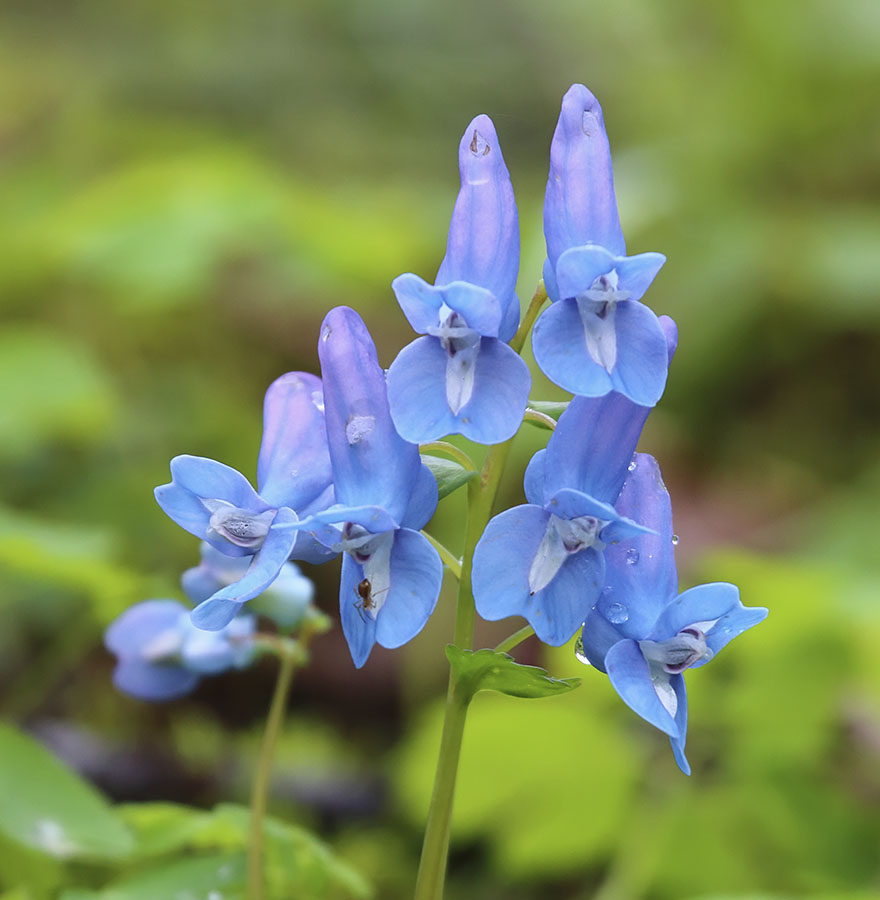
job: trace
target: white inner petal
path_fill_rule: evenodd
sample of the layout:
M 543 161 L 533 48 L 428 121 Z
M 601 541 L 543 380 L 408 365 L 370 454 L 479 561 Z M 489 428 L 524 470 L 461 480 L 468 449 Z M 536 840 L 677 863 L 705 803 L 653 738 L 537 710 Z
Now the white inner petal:
M 349 553 L 354 560 L 363 567 L 364 579 L 367 583 L 355 601 L 361 611 L 375 619 L 386 601 L 391 586 L 390 565 L 390 556 L 393 544 L 394 530 L 373 535 L 361 526 L 347 522 L 343 529 L 343 538 L 338 548 Z
M 590 357 L 610 374 L 617 362 L 617 344 L 615 326 L 615 315 L 617 302 L 630 299 L 630 292 L 618 290 L 618 273 L 613 269 L 608 273 L 597 277 L 589 289 L 577 297 L 578 310 L 584 330 L 586 346 Z
M 670 682 L 670 676 L 661 666 L 649 663 L 650 672 L 653 686 L 656 693 L 661 703 L 670 715 L 674 718 L 677 712 L 678 706 L 678 698 Z
M 592 546 L 602 551 L 605 545 L 598 538 L 599 533 L 609 523 L 590 516 L 585 516 L 572 519 L 565 519 L 551 514 L 543 537 L 531 565 L 529 573 L 529 588 L 531 596 L 545 588 L 555 577 L 569 555 L 580 552 Z
M 211 514 L 207 530 L 240 547 L 256 550 L 261 547 L 278 510 L 270 509 L 258 514 L 234 506 L 226 501 L 215 499 L 201 499 L 202 503 Z
M 427 329 L 427 334 L 438 338 L 447 354 L 446 385 L 446 396 L 448 405 L 453 414 L 457 415 L 470 400 L 473 392 L 476 361 L 479 352 L 481 339 L 479 333 L 469 327 L 463 317 L 443 303 L 438 312 L 438 325 Z
M 679 674 L 697 662 L 710 657 L 712 651 L 707 647 L 703 631 L 694 626 L 689 626 L 670 639 L 658 642 L 647 640 L 638 642 L 642 653 L 649 664 L 658 666 L 668 674 Z
M 170 659 L 178 655 L 183 643 L 183 636 L 180 627 L 170 627 L 160 632 L 140 648 L 140 656 L 145 662 L 159 662 Z

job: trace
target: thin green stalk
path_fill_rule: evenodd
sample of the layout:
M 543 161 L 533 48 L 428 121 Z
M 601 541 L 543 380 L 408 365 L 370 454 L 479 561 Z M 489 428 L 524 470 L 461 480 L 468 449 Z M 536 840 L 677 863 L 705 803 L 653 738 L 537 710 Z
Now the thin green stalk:
M 420 452 L 429 454 L 433 452 L 443 453 L 461 465 L 469 472 L 477 472 L 477 466 L 466 452 L 446 441 L 435 441 L 420 445 Z
M 461 560 L 455 557 L 453 553 L 434 537 L 424 530 L 420 532 L 432 545 L 437 551 L 446 567 L 452 572 L 453 576 L 457 579 L 461 579 Z
M 298 658 L 291 651 L 283 651 L 279 653 L 280 661 L 276 683 L 264 732 L 252 788 L 250 811 L 250 827 L 247 854 L 247 900 L 261 900 L 263 893 L 263 822 L 266 810 L 271 771 L 278 737 L 283 721 L 287 698 Z
M 517 646 L 524 641 L 535 634 L 534 629 L 531 625 L 526 625 L 506 638 L 494 648 L 495 652 L 507 652 Z
M 531 330 L 543 304 L 548 299 L 543 280 L 540 280 L 538 284 L 524 316 L 514 337 L 510 342 L 510 346 L 518 353 L 521 353 L 527 336 Z
M 532 421 L 551 431 L 555 430 L 557 423 L 555 419 L 537 410 L 530 408 L 526 408 L 524 415 L 524 421 Z

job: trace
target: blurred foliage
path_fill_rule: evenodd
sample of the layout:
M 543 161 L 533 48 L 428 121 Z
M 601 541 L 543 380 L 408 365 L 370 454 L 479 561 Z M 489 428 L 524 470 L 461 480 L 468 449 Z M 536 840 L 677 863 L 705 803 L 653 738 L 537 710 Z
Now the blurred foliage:
M 219 801 L 244 798 L 272 678 L 271 666 L 207 681 L 191 699 L 156 709 L 113 694 L 100 631 L 123 608 L 145 597 L 180 597 L 176 577 L 198 557 L 195 541 L 167 521 L 149 496 L 176 452 L 210 455 L 250 474 L 256 466 L 262 392 L 281 371 L 317 368 L 315 341 L 322 314 L 337 302 L 356 306 L 374 332 L 385 365 L 411 336 L 388 287 L 400 272 L 435 273 L 457 185 L 455 150 L 462 126 L 479 111 L 494 116 L 517 191 L 524 246 L 520 297 L 531 296 L 543 259 L 540 213 L 548 147 L 562 92 L 577 79 L 601 97 L 613 147 L 621 214 L 631 251 L 662 250 L 669 260 L 647 299 L 679 322 L 681 342 L 665 398 L 648 423 L 642 447 L 658 456 L 674 498 L 684 584 L 727 578 L 742 585 L 745 603 L 770 606 L 771 618 L 710 666 L 690 675 L 692 780 L 678 775 L 663 737 L 628 712 L 600 674 L 581 668 L 569 647 L 541 653 L 528 642 L 516 654 L 558 677 L 584 677 L 580 690 L 531 703 L 486 693 L 476 699 L 467 727 L 453 842 L 450 897 L 516 900 L 659 897 L 880 897 L 880 622 L 876 511 L 880 488 L 880 215 L 878 209 L 880 6 L 873 0 L 754 0 L 712 5 L 694 0 L 483 4 L 405 0 L 207 2 L 6 0 L 0 8 L 0 616 L 0 708 L 117 800 L 177 803 L 143 807 L 143 815 L 181 813 L 170 834 L 228 826 L 231 837 L 127 874 L 25 846 L 0 793 L 0 900 L 42 900 L 83 875 L 64 900 L 161 896 L 162 880 L 203 879 L 201 892 L 235 896 L 236 861 L 218 888 L 210 880 L 241 847 L 236 815 Z M 322 639 L 298 685 L 274 790 L 278 846 L 307 846 L 299 826 L 317 830 L 388 899 L 410 893 L 435 754 L 452 606 L 448 589 L 424 634 L 394 654 L 378 650 L 356 675 L 338 633 Z M 547 434 L 531 427 L 516 439 L 503 501 L 520 502 L 519 472 Z M 431 531 L 457 551 L 465 490 L 442 502 Z M 31 777 L 13 766 L 52 764 L 35 748 L 1 769 L 24 791 Z M 313 570 L 326 609 L 334 608 L 336 567 Z M 536 373 L 533 398 L 558 402 L 562 395 Z M 479 632 L 488 646 L 506 636 L 504 624 Z M 129 805 L 123 816 L 137 831 L 148 826 Z

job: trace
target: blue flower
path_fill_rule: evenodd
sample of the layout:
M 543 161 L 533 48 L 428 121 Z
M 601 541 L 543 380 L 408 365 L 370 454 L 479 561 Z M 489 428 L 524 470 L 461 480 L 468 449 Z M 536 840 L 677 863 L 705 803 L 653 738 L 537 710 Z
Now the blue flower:
M 649 409 L 635 404 L 617 392 L 598 398 L 575 397 L 561 416 L 545 450 L 536 453 L 526 470 L 524 484 L 527 503 L 501 513 L 490 521 L 475 549 L 472 585 L 477 610 L 484 619 L 495 620 L 512 615 L 525 616 L 541 640 L 552 645 L 563 645 L 580 626 L 595 601 L 604 582 L 604 547 L 646 530 L 614 509 Z M 670 357 L 674 352 L 677 336 L 674 322 L 664 316 Z
M 326 550 L 304 535 L 298 540 L 296 531 L 283 526 L 296 522 L 299 514 L 306 515 L 333 502 L 330 462 L 323 419 L 321 381 L 311 374 L 294 372 L 280 377 L 267 390 L 264 405 L 264 428 L 257 469 L 259 493 L 240 472 L 212 459 L 183 455 L 171 461 L 172 482 L 154 490 L 159 505 L 175 522 L 229 557 L 253 557 L 248 570 L 238 580 L 216 591 L 193 611 L 193 622 L 201 628 L 217 631 L 230 623 L 243 603 L 258 596 L 275 580 L 289 557 L 318 563 L 330 557 Z
M 614 389 L 640 405 L 653 407 L 662 395 L 667 377 L 667 349 L 657 317 L 640 300 L 666 259 L 661 253 L 646 253 L 627 257 L 615 199 L 610 151 L 600 104 L 586 87 L 576 83 L 566 93 L 551 147 L 551 161 L 544 208 L 544 226 L 548 255 L 544 268 L 545 287 L 553 303 L 536 322 L 532 339 L 536 363 L 552 381 L 573 393 L 597 398 Z
M 767 609 L 742 606 L 737 586 L 727 583 L 702 584 L 678 594 L 670 500 L 655 459 L 647 454 L 637 454 L 617 504 L 619 513 L 634 516 L 654 530 L 608 549 L 605 583 L 600 599 L 585 621 L 582 638 L 585 657 L 598 669 L 607 673 L 614 688 L 632 710 L 669 736 L 676 761 L 686 775 L 691 771 L 684 753 L 687 725 L 687 702 L 683 671 L 706 664 L 733 638 L 766 618 Z
M 256 620 L 250 616 L 239 616 L 220 631 L 203 631 L 192 624 L 189 609 L 177 601 L 166 599 L 154 599 L 139 603 L 122 613 L 105 631 L 105 647 L 119 658 L 114 673 L 114 684 L 122 691 L 140 699 L 158 701 L 174 699 L 190 692 L 204 675 L 217 674 L 232 668 L 245 668 L 254 658 L 253 636 Z
M 445 255 L 433 286 L 414 274 L 403 274 L 391 284 L 402 310 L 415 331 L 424 335 L 404 348 L 391 365 L 387 378 L 390 412 L 399 433 L 408 441 L 427 442 L 455 432 L 485 445 L 501 442 L 513 436 L 522 421 L 531 381 L 527 366 L 506 343 L 515 335 L 519 319 L 519 303 L 515 291 L 519 260 L 518 216 L 511 183 L 491 118 L 480 114 L 468 125 L 459 147 L 461 187 L 452 215 Z
M 296 628 L 307 613 L 313 601 L 315 592 L 314 583 L 300 572 L 299 568 L 291 561 L 282 566 L 274 582 L 258 597 L 251 601 L 250 607 L 256 614 L 268 616 L 281 627 L 288 630 Z M 201 561 L 199 565 L 185 571 L 181 578 L 181 584 L 189 600 L 195 604 L 199 604 L 207 600 L 221 589 L 238 582 L 245 575 L 250 564 L 250 557 L 228 557 L 206 542 L 201 545 Z
M 318 348 L 323 378 L 326 427 L 337 504 L 289 527 L 306 531 L 332 551 L 343 554 L 340 593 L 341 623 L 356 667 L 362 667 L 375 643 L 393 649 L 409 641 L 421 630 L 436 605 L 442 579 L 442 564 L 436 551 L 419 531 L 432 516 L 438 501 L 437 482 L 421 461 L 417 445 L 405 441 L 396 431 L 389 412 L 384 374 L 379 364 L 372 338 L 357 313 L 344 306 L 329 311 L 321 328 Z

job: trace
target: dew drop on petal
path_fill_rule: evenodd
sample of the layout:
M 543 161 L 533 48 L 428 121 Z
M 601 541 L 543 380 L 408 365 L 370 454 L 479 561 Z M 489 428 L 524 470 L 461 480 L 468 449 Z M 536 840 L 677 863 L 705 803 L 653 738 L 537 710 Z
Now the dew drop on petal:
M 674 546 L 678 544 L 680 540 L 679 536 L 677 534 L 673 534 L 672 537 L 672 543 Z
M 640 555 L 638 550 L 634 548 L 631 548 L 626 551 L 625 556 L 626 563 L 629 565 L 634 565 L 638 563 Z
M 581 663 L 585 665 L 591 665 L 590 660 L 586 657 L 584 649 L 583 640 L 581 636 L 578 636 L 574 649 L 575 658 Z
M 328 340 L 332 333 L 332 327 L 329 325 L 325 325 L 321 332 L 321 339 L 324 343 Z
M 628 471 L 631 472 L 635 471 L 637 467 L 637 464 L 634 458 L 630 463 L 628 467 Z
M 627 609 L 623 604 L 615 602 L 609 605 L 605 611 L 605 615 L 609 622 L 613 624 L 622 624 L 627 621 L 629 617 Z

